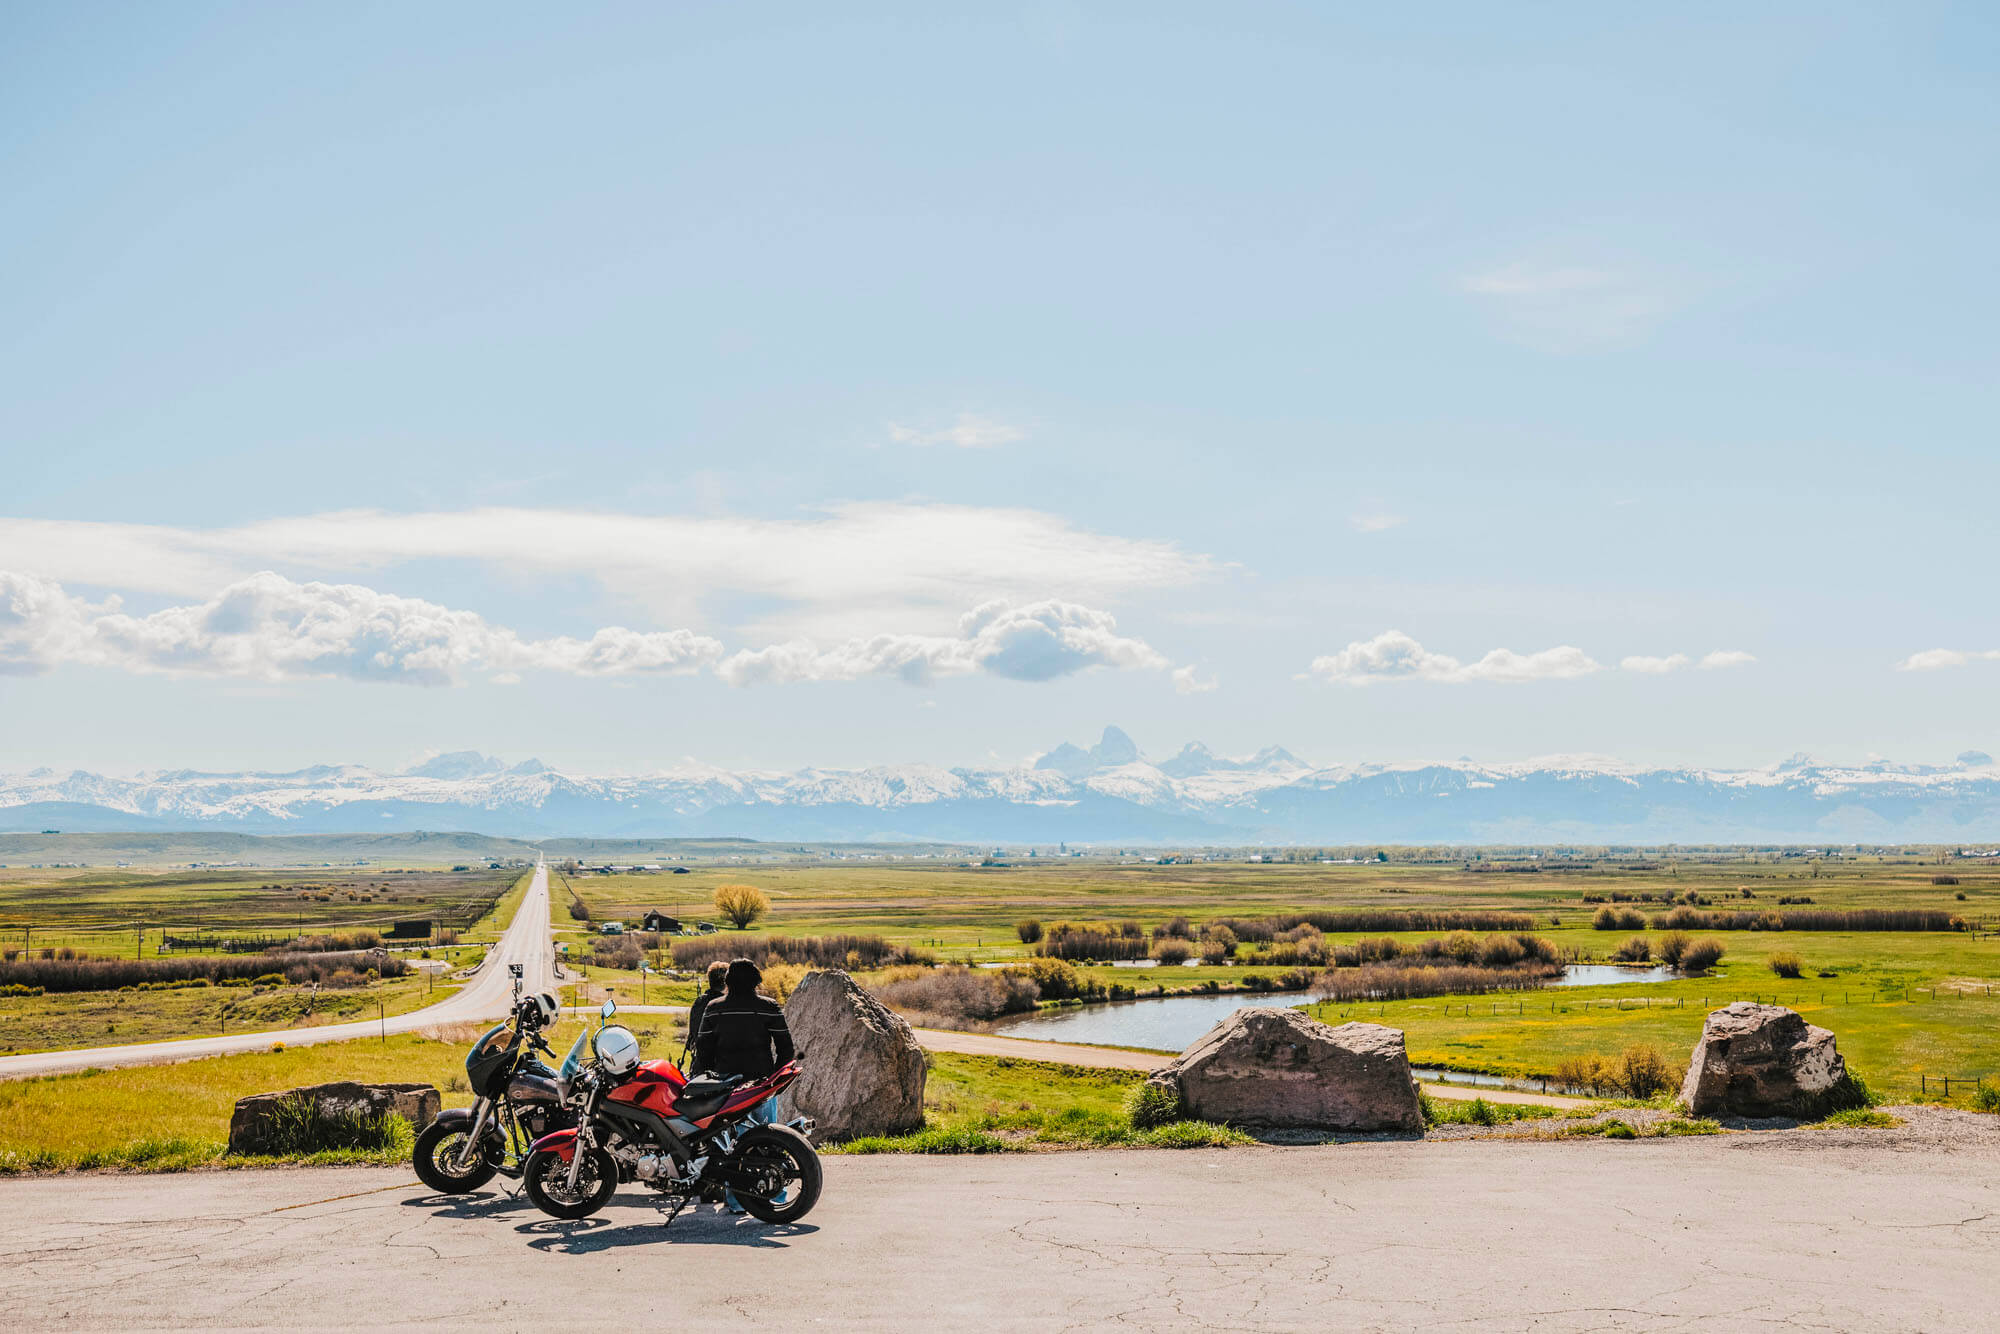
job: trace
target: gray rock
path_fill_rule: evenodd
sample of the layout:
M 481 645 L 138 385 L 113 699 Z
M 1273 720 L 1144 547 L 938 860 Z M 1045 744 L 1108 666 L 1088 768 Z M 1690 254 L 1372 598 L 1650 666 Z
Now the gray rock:
M 1188 1116 L 1250 1128 L 1422 1132 L 1422 1113 L 1401 1030 L 1356 1021 L 1332 1028 L 1293 1008 L 1242 1008 L 1233 1013 L 1148 1080 L 1177 1095 Z
M 421 1132 L 437 1118 L 441 1102 L 439 1091 L 428 1083 L 367 1084 L 343 1081 L 296 1089 L 259 1094 L 238 1100 L 233 1111 L 228 1136 L 229 1154 L 260 1154 L 279 1150 L 272 1137 L 279 1104 L 298 1097 L 316 1104 L 323 1114 L 332 1115 L 357 1110 L 371 1117 L 387 1112 L 405 1117 L 415 1132 Z
M 921 1127 L 927 1059 L 908 1022 L 866 992 L 843 970 L 827 970 L 807 974 L 785 1004 L 785 1017 L 799 1051 L 802 1075 L 779 1096 L 780 1120 L 802 1114 L 815 1118 L 819 1140 L 843 1140 L 861 1136 L 904 1134 Z
M 1681 1101 L 1697 1116 L 1815 1117 L 1834 1109 L 1830 1100 L 1848 1073 L 1831 1031 L 1809 1025 L 1795 1011 L 1775 1006 L 1738 1002 L 1709 1013 L 1681 1089 Z

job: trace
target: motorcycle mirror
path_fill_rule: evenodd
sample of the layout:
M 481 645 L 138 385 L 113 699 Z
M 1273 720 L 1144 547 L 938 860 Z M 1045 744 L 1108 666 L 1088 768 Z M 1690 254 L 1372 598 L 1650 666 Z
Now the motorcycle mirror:
M 607 999 L 601 1008 L 600 1013 L 600 1019 L 608 1021 L 616 1012 L 615 1000 Z

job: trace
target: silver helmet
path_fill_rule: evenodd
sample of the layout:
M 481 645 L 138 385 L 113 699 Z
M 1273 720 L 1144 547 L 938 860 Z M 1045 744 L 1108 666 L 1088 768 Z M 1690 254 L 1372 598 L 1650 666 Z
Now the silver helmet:
M 626 1075 L 636 1068 L 640 1058 L 640 1044 L 631 1031 L 621 1026 L 611 1025 L 601 1029 L 594 1039 L 594 1050 L 599 1063 L 606 1072 L 615 1075 Z

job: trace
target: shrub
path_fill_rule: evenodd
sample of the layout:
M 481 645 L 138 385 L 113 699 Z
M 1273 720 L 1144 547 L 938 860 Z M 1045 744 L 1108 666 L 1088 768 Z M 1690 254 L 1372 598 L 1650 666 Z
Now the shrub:
M 1128 935 L 1123 928 L 1107 924 L 1056 922 L 1046 926 L 1043 940 L 1035 947 L 1040 955 L 1071 960 L 1103 960 L 1147 958 L 1148 948 L 1142 928 Z
M 1597 930 L 1642 930 L 1647 924 L 1644 915 L 1636 909 L 1606 906 L 1600 908 L 1593 916 L 1592 927 Z
M 1725 946 L 1713 937 L 1705 937 L 1689 943 L 1683 952 L 1680 966 L 1682 973 L 1693 974 L 1705 972 L 1714 966 L 1726 953 Z
M 1651 946 L 1648 938 L 1642 935 L 1636 935 L 1631 937 L 1612 954 L 1612 959 L 1623 962 L 1645 962 L 1651 958 Z
M 1768 956 L 1767 965 L 1774 974 L 1781 978 L 1794 979 L 1801 977 L 1805 964 L 1797 954 L 1789 952 L 1777 952 Z
M 44 994 L 44 988 L 40 986 L 31 986 L 20 983 L 11 983 L 0 988 L 0 996 L 11 997 L 23 997 L 38 996 Z
M 1599 1054 L 1586 1053 L 1562 1058 L 1555 1067 L 1554 1079 L 1566 1088 L 1580 1090 L 1591 1095 L 1602 1096 L 1618 1087 L 1618 1079 Z
M 1193 954 L 1189 942 L 1174 938 L 1165 938 L 1155 945 L 1153 952 L 1155 958 L 1164 966 L 1178 966 L 1186 962 Z
M 1656 942 L 1656 952 L 1660 960 L 1667 965 L 1678 968 L 1691 939 L 1685 932 L 1669 931 Z
M 1127 1097 L 1127 1114 L 1133 1128 L 1139 1130 L 1150 1130 L 1185 1119 L 1185 1110 L 1177 1089 L 1149 1081 L 1135 1085 Z
M 1041 940 L 1043 935 L 1043 928 L 1041 923 L 1034 919 L 1024 919 L 1016 924 L 1016 930 L 1019 940 L 1025 944 L 1035 944 Z
M 762 891 L 748 884 L 732 883 L 719 886 L 714 893 L 714 903 L 717 911 L 740 930 L 744 930 L 770 910 L 770 900 Z
M 802 937 L 727 938 L 714 935 L 674 941 L 670 947 L 674 968 L 685 971 L 701 971 L 714 962 L 746 957 L 763 968 L 773 961 L 806 964 L 822 968 L 870 969 L 901 964 L 929 964 L 933 956 L 896 945 L 879 936 L 837 935 Z
M 2000 1113 L 2000 1080 L 1982 1078 L 1972 1094 L 1972 1105 L 1978 1111 Z
M 988 1020 L 1004 1014 L 1033 1010 L 1040 993 L 1035 982 L 1009 970 L 976 970 L 960 966 L 948 966 L 928 970 L 871 987 L 872 993 L 891 1007 L 950 1022 Z
M 1342 1001 L 1402 999 L 1442 995 L 1475 994 L 1540 988 L 1562 971 L 1561 964 L 1538 963 L 1509 968 L 1490 968 L 1452 963 L 1433 964 L 1420 956 L 1405 957 L 1389 962 L 1373 963 L 1350 969 L 1329 970 L 1321 974 L 1313 986 L 1314 994 L 1324 1000 Z
M 1649 1044 L 1634 1044 L 1626 1047 L 1619 1060 L 1619 1087 L 1629 1096 L 1636 1099 L 1647 1099 L 1678 1085 L 1684 1072 L 1678 1073 L 1665 1055 L 1656 1047 Z
M 1931 883 L 1935 886 L 1957 886 L 1960 882 L 1958 877 L 1946 874 L 1932 876 Z
M 1153 933 L 1155 940 L 1165 939 L 1194 940 L 1194 935 L 1192 925 L 1187 917 L 1177 915 L 1154 929 Z
M 614 937 L 599 937 L 592 941 L 593 956 L 591 962 L 596 966 L 627 971 L 636 970 L 644 958 L 644 951 L 641 943 L 637 938 L 629 936 Z
M 1087 989 L 1081 974 L 1071 965 L 1061 960 L 1048 958 L 1037 958 L 1022 966 L 1008 970 L 1018 976 L 1026 977 L 1036 985 L 1043 1000 L 1065 1000 L 1081 998 Z
M 776 963 L 764 969 L 761 990 L 781 1004 L 789 999 L 792 993 L 810 970 L 804 965 L 785 963 Z
M 1965 901 L 1967 898 L 1966 892 L 1960 891 L 1954 894 L 1955 901 Z
M 153 990 L 249 981 L 279 973 L 293 984 L 324 980 L 335 972 L 378 968 L 382 976 L 399 977 L 409 973 L 409 965 L 400 959 L 357 953 L 301 956 L 292 954 L 138 959 L 24 959 L 12 964 L 0 963 L 0 988 L 10 984 L 40 987 L 51 993 L 115 990 L 130 987 Z

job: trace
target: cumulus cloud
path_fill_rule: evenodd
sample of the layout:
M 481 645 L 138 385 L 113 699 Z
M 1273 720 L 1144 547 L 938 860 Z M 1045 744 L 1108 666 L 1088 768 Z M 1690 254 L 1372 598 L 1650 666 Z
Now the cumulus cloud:
M 1210 692 L 1218 688 L 1219 683 L 1213 676 L 1205 677 L 1201 676 L 1192 664 L 1176 668 L 1170 674 L 1176 692 L 1182 694 L 1193 694 Z
M 588 676 L 688 673 L 722 657 L 720 642 L 683 630 L 645 633 L 612 626 L 586 640 L 564 637 L 530 641 L 471 612 L 354 585 L 299 583 L 267 571 L 232 584 L 205 601 L 134 617 L 120 610 L 116 601 L 93 604 L 38 576 L 0 572 L 0 670 L 35 673 L 68 663 L 133 671 L 282 680 L 330 678 L 442 686 L 482 670 L 503 681 L 529 670 Z
M 1695 660 L 1685 654 L 1677 653 L 1665 656 L 1629 656 L 1622 659 L 1619 666 L 1624 670 L 1644 674 L 1668 674 L 1692 667 L 1698 670 L 1711 671 L 1751 664 L 1757 661 L 1755 655 L 1739 650 L 1714 650 Z
M 1507 649 L 1494 649 L 1471 663 L 1425 649 L 1418 641 L 1402 632 L 1391 629 L 1370 640 L 1353 642 L 1341 651 L 1313 659 L 1307 674 L 1329 682 L 1358 685 L 1395 680 L 1418 680 L 1450 684 L 1477 682 L 1517 683 L 1550 679 L 1570 679 L 1601 671 L 1600 665 L 1574 646 L 1560 646 L 1524 655 Z
M 890 439 L 896 443 L 924 446 L 944 444 L 964 448 L 986 448 L 1017 442 L 1025 438 L 1025 432 L 1016 427 L 970 414 L 960 414 L 951 426 L 933 430 L 923 430 L 892 423 L 889 428 Z
M 1688 667 L 1691 661 L 1687 655 L 1676 653 L 1664 657 L 1650 656 L 1627 656 L 1620 661 L 1620 669 L 1643 674 L 1667 674 Z
M 1403 516 L 1377 511 L 1355 513 L 1350 518 L 1350 523 L 1357 532 L 1368 534 L 1386 531 L 1407 522 Z
M 291 517 L 216 530 L 0 518 L 0 569 L 26 569 L 63 583 L 197 598 L 258 571 L 364 574 L 414 562 L 465 561 L 519 572 L 582 576 L 643 607 L 661 624 L 700 625 L 713 605 L 754 605 L 760 619 L 732 627 L 753 641 L 843 638 L 859 627 L 884 632 L 927 630 L 965 608 L 994 599 L 1059 598 L 1096 606 L 1136 591 L 1182 587 L 1216 573 L 1216 562 L 1167 542 L 1097 533 L 1041 511 L 941 504 L 857 503 L 781 520 L 728 516 L 652 516 L 506 508 L 411 514 L 353 511 Z
M 823 647 L 807 639 L 734 654 L 717 666 L 718 675 L 733 685 L 745 685 L 893 677 L 915 684 L 927 684 L 939 677 L 981 673 L 1019 681 L 1047 681 L 1095 667 L 1155 670 L 1167 668 L 1167 660 L 1143 641 L 1119 635 L 1111 614 L 1061 600 L 1046 600 L 1020 606 L 997 600 L 983 604 L 961 618 L 955 635 L 882 634 Z
M 1903 671 L 1930 671 L 1964 666 L 1974 661 L 1985 660 L 2000 660 L 2000 650 L 1975 651 L 1955 650 L 1939 648 L 1916 653 L 1897 664 L 1897 669 Z

